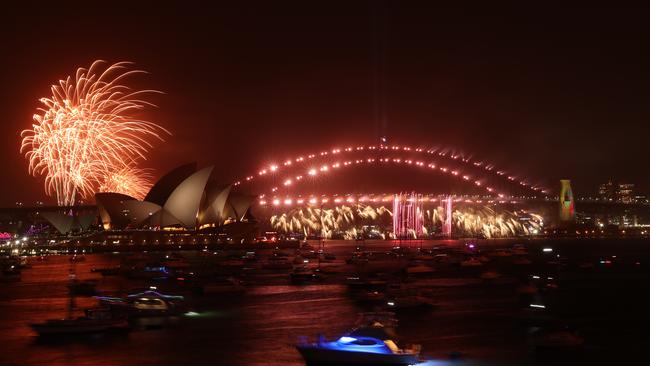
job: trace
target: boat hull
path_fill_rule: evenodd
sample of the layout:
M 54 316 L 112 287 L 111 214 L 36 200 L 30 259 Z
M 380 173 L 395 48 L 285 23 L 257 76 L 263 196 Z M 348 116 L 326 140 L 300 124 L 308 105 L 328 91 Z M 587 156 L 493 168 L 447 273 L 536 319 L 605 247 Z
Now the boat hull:
M 31 324 L 32 329 L 42 336 L 51 335 L 76 334 L 82 334 L 106 332 L 112 330 L 127 329 L 129 324 L 125 321 L 87 321 L 89 322 L 65 323 L 51 323 Z
M 296 347 L 304 359 L 307 365 L 392 365 L 412 365 L 418 363 L 418 355 L 413 353 L 403 354 L 388 354 L 337 350 L 322 348 L 310 345 L 298 345 Z

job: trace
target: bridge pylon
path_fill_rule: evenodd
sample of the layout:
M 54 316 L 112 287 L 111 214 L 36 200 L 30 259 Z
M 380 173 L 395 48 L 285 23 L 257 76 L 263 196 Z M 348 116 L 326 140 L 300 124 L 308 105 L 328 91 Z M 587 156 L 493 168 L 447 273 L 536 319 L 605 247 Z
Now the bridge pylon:
M 572 192 L 570 180 L 564 179 L 560 180 L 561 186 L 559 199 L 560 209 L 559 216 L 560 222 L 566 223 L 569 222 L 573 222 L 575 218 L 575 204 Z

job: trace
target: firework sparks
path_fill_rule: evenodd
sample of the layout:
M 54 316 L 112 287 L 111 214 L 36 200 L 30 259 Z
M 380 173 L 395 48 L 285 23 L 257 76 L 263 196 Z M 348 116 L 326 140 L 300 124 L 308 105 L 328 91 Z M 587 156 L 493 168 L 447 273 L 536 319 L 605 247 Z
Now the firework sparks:
M 345 239 L 354 239 L 364 226 L 370 225 L 378 227 L 384 237 L 400 237 L 400 233 L 392 232 L 395 214 L 384 206 L 377 206 L 358 204 L 353 206 L 341 205 L 328 209 L 324 209 L 311 206 L 295 208 L 283 213 L 270 216 L 271 227 L 279 231 L 290 233 L 302 233 L 306 235 L 313 235 L 319 233 L 330 239 L 335 233 Z M 449 229 L 457 235 L 468 237 L 482 236 L 487 238 L 508 237 L 519 235 L 529 235 L 543 228 L 543 219 L 540 215 L 529 213 L 529 219 L 524 222 L 520 221 L 517 213 L 504 210 L 496 210 L 488 206 L 470 207 L 466 206 L 458 208 L 450 213 L 449 198 L 441 202 L 445 205 L 422 211 L 422 219 L 419 224 L 423 227 L 412 229 L 419 231 L 422 235 L 444 231 L 444 225 L 453 225 Z
M 149 170 L 130 167 L 124 167 L 123 169 L 106 177 L 98 189 L 99 192 L 113 192 L 125 194 L 141 201 L 145 197 L 152 185 L 152 181 L 153 177 Z
M 155 106 L 143 99 L 146 95 L 157 92 L 152 90 L 134 90 L 121 83 L 129 76 L 145 72 L 138 70 L 129 70 L 130 62 L 118 62 L 103 69 L 104 61 L 95 61 L 88 69 L 79 68 L 74 77 L 68 77 L 51 87 L 52 97 L 40 99 L 42 106 L 33 117 L 35 122 L 30 129 L 22 131 L 21 151 L 28 158 L 30 175 L 45 175 L 45 190 L 48 195 L 56 194 L 58 205 L 74 205 L 79 197 L 86 198 L 102 188 L 140 196 L 148 177 L 138 175 L 142 172 L 133 170 L 138 160 L 143 159 L 151 146 L 150 139 L 162 139 L 161 134 L 170 132 L 156 124 L 141 119 L 135 116 L 146 107 Z

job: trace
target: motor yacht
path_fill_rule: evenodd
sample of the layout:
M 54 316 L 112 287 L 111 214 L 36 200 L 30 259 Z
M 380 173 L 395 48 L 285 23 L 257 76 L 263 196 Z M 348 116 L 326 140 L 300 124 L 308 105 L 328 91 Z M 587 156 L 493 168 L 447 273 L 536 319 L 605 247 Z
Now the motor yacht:
M 181 306 L 184 297 L 175 295 L 167 295 L 159 292 L 154 288 L 149 288 L 151 289 L 127 295 L 125 298 L 115 297 L 107 297 L 103 296 L 97 297 L 101 303 L 108 306 L 117 313 L 126 313 L 130 317 L 139 317 L 176 315 L 182 311 Z
M 316 342 L 310 342 L 306 339 L 301 339 L 296 347 L 308 365 L 413 365 L 419 362 L 420 345 L 413 345 L 407 348 L 400 348 L 395 341 L 392 329 L 376 319 L 367 325 L 357 328 L 333 341 L 328 341 L 322 336 L 318 336 Z

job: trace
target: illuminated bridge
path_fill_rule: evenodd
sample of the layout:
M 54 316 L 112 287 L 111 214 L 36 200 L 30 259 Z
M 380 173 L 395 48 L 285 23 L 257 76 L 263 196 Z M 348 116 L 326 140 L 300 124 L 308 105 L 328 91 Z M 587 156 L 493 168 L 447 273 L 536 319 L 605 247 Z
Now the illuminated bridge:
M 262 223 L 268 223 L 267 229 L 310 236 L 318 236 L 351 238 L 364 235 L 397 236 L 396 232 L 403 232 L 407 236 L 463 235 L 493 237 L 537 234 L 544 230 L 545 221 L 558 222 L 558 192 L 542 186 L 538 181 L 498 168 L 494 164 L 445 149 L 380 144 L 341 147 L 298 155 L 276 162 L 268 162 L 252 173 L 233 183 L 234 188 L 258 196 L 253 210 Z M 590 212 L 605 212 L 613 209 L 625 211 L 641 205 L 641 211 L 647 212 L 647 204 L 628 205 L 594 200 L 579 200 L 580 207 L 588 207 Z M 570 200 L 571 213 L 566 212 L 564 217 L 573 220 L 573 196 Z M 397 199 L 400 192 L 408 194 L 406 199 Z M 413 212 L 403 209 L 407 206 L 415 208 Z M 412 217 L 401 217 L 403 211 Z
M 401 231 L 406 236 L 452 235 L 454 231 L 465 235 L 498 236 L 538 233 L 543 228 L 544 215 L 516 205 L 527 202 L 552 202 L 549 191 L 535 181 L 509 173 L 488 162 L 474 159 L 448 150 L 395 145 L 369 145 L 349 146 L 299 155 L 276 162 L 268 163 L 232 185 L 238 190 L 257 195 L 254 214 L 269 224 L 268 229 L 310 236 L 337 236 L 347 238 L 370 235 L 389 236 Z M 400 192 L 406 193 L 398 199 Z M 356 187 L 352 193 L 349 187 Z

